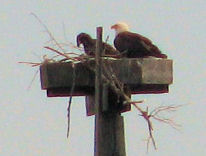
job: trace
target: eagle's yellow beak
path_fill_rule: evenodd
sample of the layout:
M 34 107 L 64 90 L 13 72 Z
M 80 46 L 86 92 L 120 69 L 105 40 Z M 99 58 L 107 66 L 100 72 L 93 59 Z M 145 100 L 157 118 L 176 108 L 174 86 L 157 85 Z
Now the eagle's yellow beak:
M 116 24 L 114 25 L 113 26 L 112 24 L 111 29 L 117 29 L 118 25 Z

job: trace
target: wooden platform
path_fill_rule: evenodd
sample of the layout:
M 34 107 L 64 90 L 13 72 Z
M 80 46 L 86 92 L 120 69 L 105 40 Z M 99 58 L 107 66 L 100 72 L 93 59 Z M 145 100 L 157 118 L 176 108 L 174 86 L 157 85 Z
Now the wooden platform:
M 173 79 L 173 75 L 172 60 L 165 59 L 151 58 L 130 58 L 132 59 L 126 58 L 120 59 L 104 58 L 103 60 L 107 66 L 111 66 L 113 72 L 117 77 L 121 81 L 129 86 L 132 94 L 168 93 L 168 86 L 172 83 Z M 50 97 L 65 96 L 69 96 L 73 81 L 73 69 L 72 64 L 68 62 L 69 63 L 45 63 L 40 66 L 40 70 L 41 86 L 43 90 L 47 90 L 47 96 Z M 90 95 L 94 93 L 94 88 L 95 76 L 94 72 L 89 69 L 87 66 L 94 67 L 95 63 L 93 58 L 91 60 L 75 64 L 75 88 L 72 96 L 81 96 Z

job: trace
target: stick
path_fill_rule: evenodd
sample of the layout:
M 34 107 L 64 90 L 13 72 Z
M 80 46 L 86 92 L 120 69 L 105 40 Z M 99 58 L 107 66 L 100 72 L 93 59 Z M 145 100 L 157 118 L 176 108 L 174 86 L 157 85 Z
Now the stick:
M 67 115 L 68 119 L 68 123 L 67 134 L 67 139 L 69 137 L 70 125 L 70 114 L 71 110 L 72 96 L 75 86 L 75 81 L 76 75 L 75 68 L 74 64 L 72 64 L 73 70 L 73 78 L 72 83 L 73 81 L 72 86 L 70 91 L 70 95 L 68 107 L 67 109 L 68 113 Z

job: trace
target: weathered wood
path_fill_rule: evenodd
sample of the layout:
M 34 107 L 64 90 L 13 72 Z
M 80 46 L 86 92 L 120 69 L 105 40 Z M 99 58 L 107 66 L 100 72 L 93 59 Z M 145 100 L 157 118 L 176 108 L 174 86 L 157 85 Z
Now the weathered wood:
M 96 45 L 95 62 L 95 98 L 95 109 L 93 109 L 97 112 L 95 116 L 95 127 L 94 138 L 95 136 L 94 145 L 94 156 L 105 156 L 103 155 L 102 155 L 101 142 L 102 138 L 101 137 L 101 122 L 100 122 L 102 118 L 102 82 L 102 63 L 101 59 L 102 49 L 102 29 L 103 28 L 99 27 L 97 29 L 97 38 Z
M 102 110 L 101 107 L 102 109 L 102 61 L 101 57 L 102 53 L 102 31 L 103 31 L 102 27 L 97 27 L 97 39 L 96 44 L 95 61 L 95 110 L 98 112 Z
M 95 58 L 96 56 L 95 79 L 95 107 L 97 107 L 97 112 L 95 116 L 95 141 L 94 156 L 124 156 L 126 155 L 125 151 L 124 134 L 124 121 L 119 112 L 119 103 L 117 102 L 117 98 L 114 99 L 109 96 L 110 92 L 109 86 L 103 84 L 102 77 L 102 61 L 100 57 L 103 49 L 102 48 L 102 28 L 100 27 L 98 28 L 97 29 L 97 40 Z M 102 99 L 105 98 L 104 100 Z
M 109 95 L 109 84 L 105 83 L 104 83 L 102 87 L 102 111 L 104 112 L 109 111 L 109 99 L 108 101 Z
M 112 67 L 114 73 L 120 81 L 129 86 L 132 94 L 138 94 L 145 93 L 143 94 L 152 93 L 168 93 L 168 85 L 172 83 L 173 79 L 172 75 L 173 73 L 172 64 L 172 60 L 152 58 L 131 58 L 117 59 L 105 58 L 102 60 Z M 69 96 L 70 92 L 69 92 L 72 85 L 73 76 L 71 75 L 73 72 L 72 63 L 46 63 L 40 66 L 40 71 L 41 83 L 42 89 L 46 89 L 49 97 L 62 96 Z M 91 60 L 75 64 L 76 75 L 75 84 L 75 88 L 73 94 L 78 96 L 83 95 L 91 95 L 91 92 L 94 91 L 95 73 L 89 70 L 87 66 L 88 64 L 94 67 L 95 63 L 93 58 Z
M 96 118 L 96 124 L 98 121 L 98 129 L 99 137 L 98 141 L 99 147 L 100 148 L 98 154 L 94 156 L 126 156 L 125 147 L 124 127 L 124 122 L 123 117 L 119 114 L 121 113 L 101 113 L 101 118 Z
M 103 88 L 103 104 L 102 111 L 105 112 L 114 111 L 114 110 L 120 113 L 123 113 L 131 110 L 131 104 L 123 105 L 123 103 L 122 99 L 115 94 L 110 88 L 109 90 L 106 86 L 106 88 Z M 86 109 L 87 116 L 91 116 L 96 114 L 97 112 L 97 110 L 95 108 L 95 96 L 93 95 L 87 95 L 85 99 Z M 126 92 L 126 94 L 130 97 L 131 97 L 131 93 L 130 92 Z
M 87 116 L 91 116 L 96 114 L 97 112 L 97 110 L 95 108 L 95 99 L 94 95 L 89 95 L 85 97 L 86 112 Z
M 168 85 L 161 85 L 163 84 L 156 85 L 158 84 L 152 85 L 152 84 L 150 85 L 142 85 L 130 86 L 130 89 L 132 94 L 153 94 L 168 93 Z M 66 97 L 70 96 L 70 92 L 71 88 L 67 88 L 69 87 L 65 88 L 53 88 L 47 89 L 47 96 L 50 97 Z M 77 87 L 74 89 L 73 96 L 89 96 L 94 92 L 94 88 L 90 87 Z

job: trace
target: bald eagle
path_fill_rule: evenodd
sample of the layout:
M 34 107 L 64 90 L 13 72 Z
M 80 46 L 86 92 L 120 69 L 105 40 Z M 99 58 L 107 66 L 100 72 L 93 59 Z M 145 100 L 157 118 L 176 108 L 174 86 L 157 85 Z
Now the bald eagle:
M 139 34 L 135 33 L 129 32 L 129 28 L 127 24 L 122 22 L 120 22 L 116 24 L 112 26 L 111 25 L 111 29 L 114 29 L 116 33 L 116 38 L 115 36 L 114 43 L 115 47 L 122 55 L 127 57 L 130 58 L 138 58 L 147 57 L 151 56 L 159 58 L 166 58 L 168 57 L 164 54 L 162 54 L 158 47 L 153 44 L 152 41 L 145 37 Z
M 91 56 L 95 56 L 96 46 L 96 39 L 92 39 L 91 36 L 85 33 L 81 33 L 77 36 L 76 41 L 77 39 L 77 44 L 78 48 L 81 44 L 83 44 L 84 50 L 86 54 Z M 119 54 L 119 52 L 114 48 L 110 45 L 104 42 L 103 43 L 103 51 L 105 55 L 111 55 L 111 56 Z

